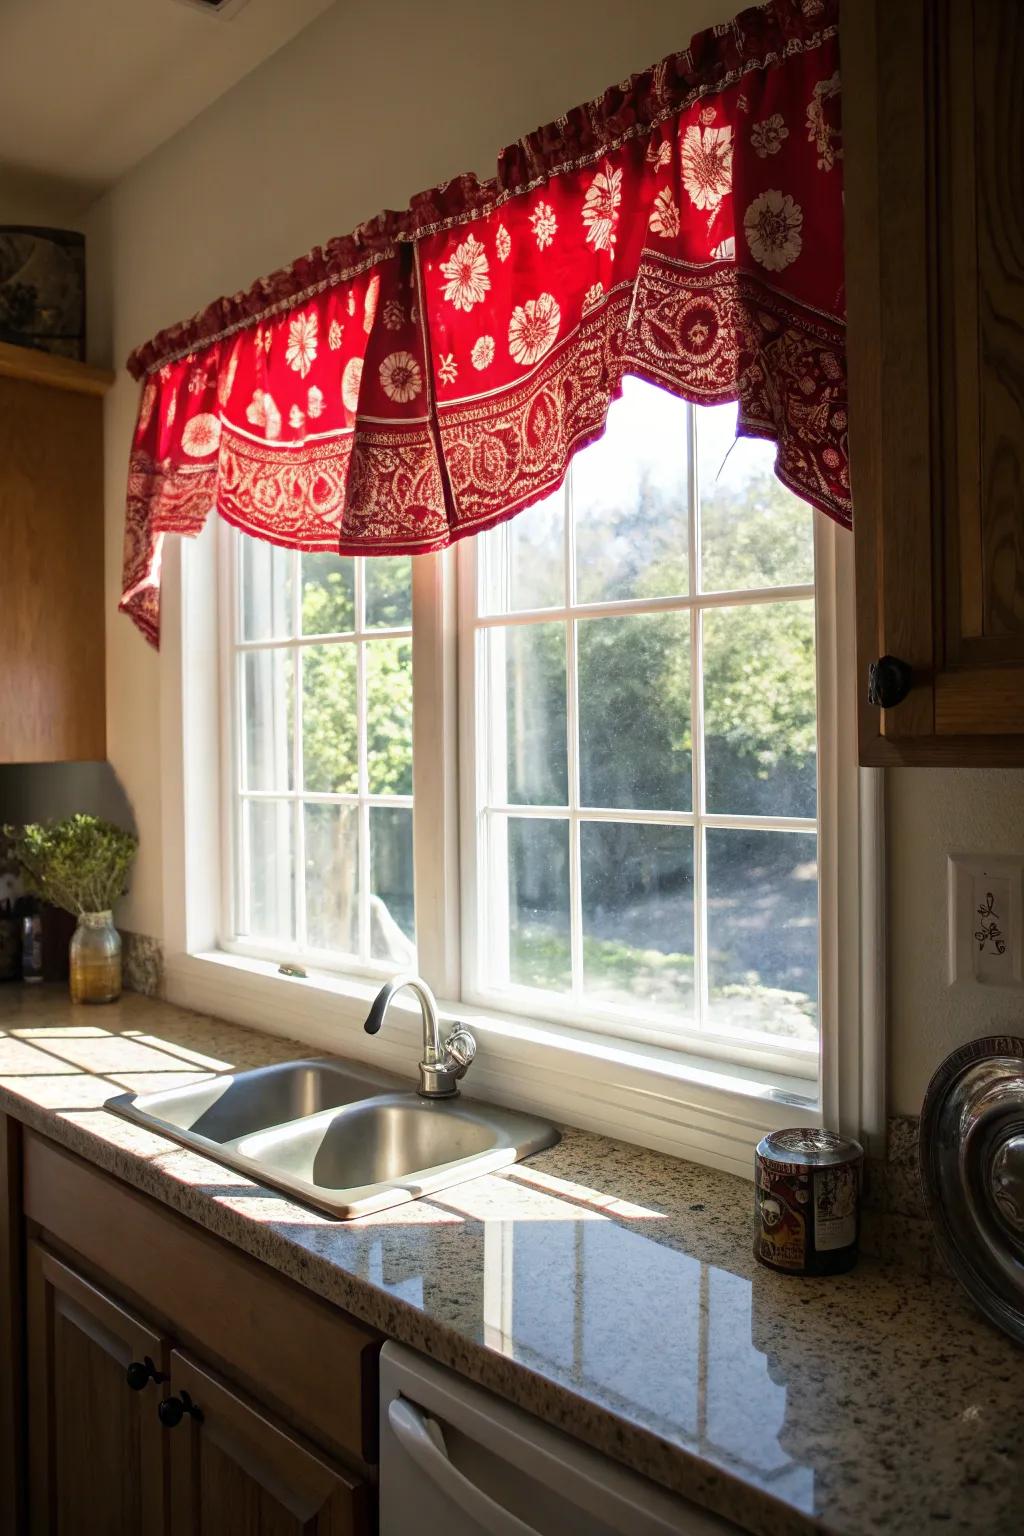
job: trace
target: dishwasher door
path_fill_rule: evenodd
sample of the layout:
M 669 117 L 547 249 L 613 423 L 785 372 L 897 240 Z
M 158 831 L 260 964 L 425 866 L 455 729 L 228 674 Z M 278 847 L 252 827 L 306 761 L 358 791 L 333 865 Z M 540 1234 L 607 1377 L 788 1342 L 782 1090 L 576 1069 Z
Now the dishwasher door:
M 388 1343 L 381 1353 L 380 1536 L 728 1536 L 739 1529 L 700 1510 L 405 1347 Z

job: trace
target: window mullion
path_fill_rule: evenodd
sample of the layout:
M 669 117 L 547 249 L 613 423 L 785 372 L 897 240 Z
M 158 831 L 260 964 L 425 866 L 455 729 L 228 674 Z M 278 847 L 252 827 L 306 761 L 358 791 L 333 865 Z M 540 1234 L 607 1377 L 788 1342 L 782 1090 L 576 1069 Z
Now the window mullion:
M 570 926 L 570 944 L 573 994 L 581 997 L 583 990 L 583 958 L 581 836 L 578 811 L 580 803 L 578 705 L 577 626 L 571 612 L 566 622 L 566 714 L 567 746 Z M 575 531 L 572 492 L 572 470 L 571 466 L 563 486 L 565 593 L 567 609 L 571 610 L 575 597 Z
M 456 661 L 456 550 L 421 556 L 413 561 L 413 798 L 414 894 L 417 962 L 421 974 L 441 997 L 456 999 L 461 993 L 459 842 L 459 769 L 460 727 Z M 476 717 L 472 698 L 462 728 L 471 734 Z M 473 645 L 473 631 L 467 626 L 467 647 Z
M 370 859 L 367 752 L 367 694 L 365 616 L 365 561 L 358 557 L 354 561 L 354 594 L 356 642 L 357 783 L 359 799 L 357 818 L 357 876 L 358 952 L 360 961 L 365 964 L 370 954 L 370 902 L 369 881 Z
M 301 647 L 295 645 L 292 650 L 293 678 L 293 780 L 297 797 L 293 818 L 293 834 L 295 854 L 295 934 L 297 945 L 304 947 L 307 940 L 305 832 L 304 808 L 301 793 L 304 781 L 303 736 L 303 701 L 302 688 L 303 666 Z M 297 638 L 302 632 L 302 555 L 296 549 L 291 555 L 293 566 L 293 594 L 292 635 Z
M 708 1008 L 706 860 L 706 840 L 703 819 L 706 810 L 705 797 L 703 711 L 703 617 L 700 605 L 695 603 L 690 612 L 691 690 L 691 782 L 692 804 L 695 820 L 693 854 L 694 993 L 695 1025 L 701 1031 L 705 1027 Z M 690 404 L 687 408 L 687 438 L 689 523 L 688 557 L 690 590 L 695 598 L 701 591 L 701 528 L 697 463 L 697 428 L 696 409 Z

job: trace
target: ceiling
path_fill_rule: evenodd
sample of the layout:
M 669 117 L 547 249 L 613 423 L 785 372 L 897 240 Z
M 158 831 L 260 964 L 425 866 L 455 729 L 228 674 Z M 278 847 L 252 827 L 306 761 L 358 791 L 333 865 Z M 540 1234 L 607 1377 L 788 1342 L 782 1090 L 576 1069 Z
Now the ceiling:
M 24 185 L 29 178 L 42 178 L 85 203 L 102 191 L 327 9 L 335 0 L 246 0 L 223 17 L 195 9 L 175 0 L 0 0 L 0 177 Z

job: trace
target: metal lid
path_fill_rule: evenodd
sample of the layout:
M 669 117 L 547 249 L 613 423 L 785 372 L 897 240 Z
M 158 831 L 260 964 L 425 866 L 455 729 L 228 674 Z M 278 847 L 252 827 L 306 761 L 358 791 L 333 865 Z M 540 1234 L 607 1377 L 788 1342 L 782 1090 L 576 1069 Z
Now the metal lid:
M 921 1165 L 925 1196 L 935 1227 L 938 1244 L 949 1266 L 984 1313 L 1019 1342 L 1024 1343 L 1024 1039 L 998 1036 L 975 1040 L 953 1052 L 936 1071 L 927 1090 L 921 1118 Z
M 863 1157 L 863 1149 L 857 1141 L 827 1130 L 811 1127 L 800 1127 L 768 1133 L 757 1145 L 757 1155 L 765 1160 L 777 1163 L 813 1167 L 831 1166 L 855 1160 Z

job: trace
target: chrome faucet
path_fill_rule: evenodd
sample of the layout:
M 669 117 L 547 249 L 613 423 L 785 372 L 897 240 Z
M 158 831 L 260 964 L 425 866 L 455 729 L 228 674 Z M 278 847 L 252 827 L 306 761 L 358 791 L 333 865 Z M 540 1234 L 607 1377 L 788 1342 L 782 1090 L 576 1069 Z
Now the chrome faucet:
M 366 1033 L 376 1034 L 380 1029 L 390 1005 L 397 993 L 407 987 L 415 993 L 420 1004 L 423 1028 L 423 1058 L 419 1065 L 419 1095 L 428 1099 L 448 1098 L 459 1094 L 458 1081 L 464 1076 L 476 1053 L 476 1039 L 464 1025 L 456 1023 L 442 1046 L 441 1042 L 436 1000 L 430 988 L 421 978 L 400 973 L 384 986 L 375 999 L 364 1025 Z

